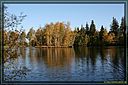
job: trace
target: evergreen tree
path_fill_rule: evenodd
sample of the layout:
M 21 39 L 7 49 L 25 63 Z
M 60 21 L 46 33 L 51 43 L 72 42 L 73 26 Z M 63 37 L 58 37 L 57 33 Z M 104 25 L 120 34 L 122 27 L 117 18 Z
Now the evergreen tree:
M 96 27 L 93 20 L 91 22 L 90 29 L 89 33 L 90 31 L 89 36 L 90 34 L 89 39 L 90 37 L 89 41 L 89 44 L 87 45 L 94 46 L 97 44 L 98 38 L 98 32 L 96 32 Z
M 99 37 L 101 41 L 103 40 L 104 28 L 102 24 L 99 34 Z
M 93 36 L 96 31 L 96 28 L 93 20 L 91 21 L 90 30 L 90 35 L 92 35 Z
M 84 25 L 81 25 L 81 29 L 80 30 L 76 32 L 76 35 L 74 45 L 79 46 L 86 46 L 88 44 L 89 38 L 87 34 L 86 33 L 86 29 L 82 26 Z M 78 27 L 78 29 L 79 29 L 79 28 Z
M 114 33 L 116 37 L 118 34 L 118 27 L 119 29 L 118 20 L 117 22 L 116 18 L 113 17 L 113 20 L 111 26 L 110 32 Z
M 120 28 L 120 32 L 124 35 L 125 35 L 126 27 L 126 22 L 125 17 L 122 17 L 121 22 Z
M 126 36 L 125 31 L 126 33 L 126 22 L 124 17 L 122 17 L 120 26 L 119 31 L 118 39 L 119 37 L 118 42 L 118 44 L 123 45 L 125 44 L 125 40 Z
M 83 25 L 81 25 L 81 29 L 79 30 L 83 33 L 86 33 L 86 31 Z
M 89 26 L 87 22 L 86 24 L 86 28 L 85 26 L 86 30 L 86 34 L 89 35 Z

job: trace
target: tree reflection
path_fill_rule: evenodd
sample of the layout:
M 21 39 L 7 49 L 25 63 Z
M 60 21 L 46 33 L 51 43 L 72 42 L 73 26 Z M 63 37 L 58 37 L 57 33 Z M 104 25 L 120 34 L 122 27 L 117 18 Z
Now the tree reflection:
M 75 57 L 76 55 L 77 60 L 83 60 L 85 57 L 87 59 L 87 63 L 90 63 L 89 59 L 90 61 L 91 59 L 91 64 L 94 65 L 96 64 L 96 59 L 98 51 L 97 48 L 95 48 L 89 47 L 91 48 L 83 47 L 76 47 L 78 48 L 74 48 L 75 52 Z
M 106 51 L 105 47 L 100 47 L 99 51 L 100 55 L 102 62 L 101 60 L 102 64 L 103 65 L 106 59 L 107 53 L 107 49 Z
M 125 76 L 126 71 L 125 67 L 126 69 L 125 64 L 125 59 L 124 61 L 125 57 L 124 52 L 124 48 L 116 47 L 110 47 L 110 49 L 108 49 L 109 54 L 110 58 L 110 62 L 113 62 L 108 64 L 113 68 L 113 72 L 116 73 L 112 76 L 119 78 L 126 79 Z
M 18 48 L 20 49 L 20 53 L 23 59 L 25 59 L 26 55 L 26 49 L 27 48 L 23 47 Z
M 99 48 L 95 48 L 91 47 L 90 49 L 89 47 L 89 53 L 91 61 L 91 63 L 94 67 L 96 63 L 96 61 L 98 50 L 97 49 Z
M 39 58 L 39 56 L 43 58 L 42 60 L 43 60 L 48 67 L 60 67 L 66 65 L 66 66 L 71 64 L 72 60 L 72 58 L 74 55 L 73 49 L 71 48 L 40 48 L 42 49 L 38 48 L 37 47 L 36 52 L 38 54 L 36 54 Z

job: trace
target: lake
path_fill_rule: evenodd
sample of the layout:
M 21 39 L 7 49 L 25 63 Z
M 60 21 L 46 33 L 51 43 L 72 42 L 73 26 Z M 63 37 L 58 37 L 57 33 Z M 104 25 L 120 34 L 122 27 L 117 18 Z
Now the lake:
M 10 63 L 5 63 L 5 67 L 9 67 L 7 66 L 8 64 L 10 65 L 9 69 L 3 69 L 6 75 L 5 79 L 8 75 L 8 79 L 5 80 L 9 81 L 8 80 L 14 81 L 18 80 L 22 81 L 115 81 L 119 80 L 122 81 L 126 80 L 125 67 L 126 60 L 125 51 L 124 47 L 116 47 L 112 46 L 114 47 L 101 47 L 103 48 L 97 47 L 85 47 L 65 48 L 43 48 L 27 47 L 23 47 L 19 48 L 17 52 L 20 55 Z

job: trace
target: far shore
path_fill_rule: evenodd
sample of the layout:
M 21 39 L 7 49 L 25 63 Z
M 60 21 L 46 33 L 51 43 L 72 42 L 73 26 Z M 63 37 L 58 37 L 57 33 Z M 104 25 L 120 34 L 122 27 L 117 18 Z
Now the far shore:
M 42 48 L 66 48 L 79 47 L 103 47 L 116 46 L 121 46 L 125 47 L 122 45 L 104 45 L 100 46 L 18 46 L 21 47 L 29 47 Z M 7 49 L 8 47 L 9 46 L 4 46 L 4 49 Z
M 34 46 L 37 48 L 41 47 L 44 48 L 63 48 L 72 47 L 74 46 Z

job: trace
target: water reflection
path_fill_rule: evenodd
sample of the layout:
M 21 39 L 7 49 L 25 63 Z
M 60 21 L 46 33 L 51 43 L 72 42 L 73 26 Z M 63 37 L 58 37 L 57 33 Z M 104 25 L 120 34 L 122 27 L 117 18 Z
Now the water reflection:
M 73 48 L 64 48 L 66 49 L 60 48 L 36 48 L 37 57 L 42 57 L 42 59 L 48 67 L 60 67 L 66 65 L 70 65 L 72 62 L 72 57 L 73 59 L 74 53 Z M 41 54 L 43 55 L 40 55 Z
M 68 48 L 40 48 L 28 47 L 26 48 L 20 48 L 20 53 L 22 56 L 23 62 L 27 67 L 32 69 L 32 71 L 30 75 L 27 75 L 27 80 L 36 80 L 47 81 L 51 80 L 70 81 L 78 81 L 76 80 L 83 81 L 99 81 L 118 80 L 125 80 L 125 63 L 124 48 L 122 47 L 86 47 Z

